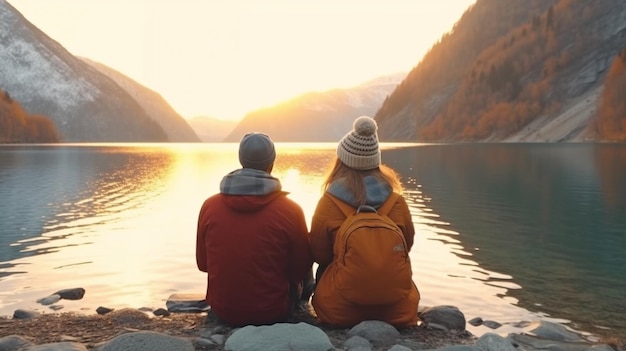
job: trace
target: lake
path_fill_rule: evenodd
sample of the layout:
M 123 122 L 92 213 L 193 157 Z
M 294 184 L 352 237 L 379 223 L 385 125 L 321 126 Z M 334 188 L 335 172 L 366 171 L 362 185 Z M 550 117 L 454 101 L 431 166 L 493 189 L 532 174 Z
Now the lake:
M 452 305 L 459 307 L 468 320 L 477 317 L 504 323 L 499 329 L 466 326 L 475 335 L 493 331 L 503 335 L 519 330 L 516 323 L 541 319 L 561 323 L 592 338 L 615 335 L 626 339 L 626 144 L 383 144 L 383 161 L 400 172 L 416 229 L 415 245 L 411 253 L 415 281 L 422 294 L 421 306 Z M 80 287 L 87 289 L 83 300 L 58 302 L 64 312 L 94 313 L 98 306 L 114 308 L 164 307 L 166 299 L 173 293 L 204 294 L 205 276 L 195 266 L 195 242 L 197 214 L 204 199 L 218 191 L 219 180 L 227 173 L 239 167 L 236 143 L 198 144 L 80 144 L 0 146 L 0 315 L 10 316 L 19 307 L 52 314 L 51 308 L 35 302 L 60 289 Z M 335 143 L 276 143 L 278 155 L 273 173 L 302 207 L 309 223 L 319 197 L 322 179 L 334 156 Z

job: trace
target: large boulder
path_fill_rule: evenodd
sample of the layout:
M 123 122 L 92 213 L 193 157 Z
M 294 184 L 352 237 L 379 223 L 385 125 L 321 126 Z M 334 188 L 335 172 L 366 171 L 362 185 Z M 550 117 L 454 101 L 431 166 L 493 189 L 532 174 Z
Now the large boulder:
M 301 322 L 296 324 L 282 323 L 266 326 L 247 326 L 237 330 L 225 341 L 225 350 L 234 351 L 252 351 L 263 350 L 286 351 L 294 350 L 305 351 L 326 351 L 335 349 L 327 335 L 321 329 L 306 323 Z

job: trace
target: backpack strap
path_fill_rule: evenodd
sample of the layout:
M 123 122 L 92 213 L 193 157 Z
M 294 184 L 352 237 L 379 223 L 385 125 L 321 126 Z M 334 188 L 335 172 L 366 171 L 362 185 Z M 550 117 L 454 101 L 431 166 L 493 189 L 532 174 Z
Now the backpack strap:
M 386 215 L 390 213 L 393 206 L 400 195 L 398 193 L 392 192 L 382 205 L 377 211 L 377 212 L 381 214 Z M 329 194 L 327 195 L 343 213 L 347 217 L 355 212 L 356 210 L 354 207 L 341 200 L 333 195 Z
M 377 212 L 382 215 L 388 215 L 395 204 L 397 200 L 400 196 L 400 194 L 393 192 L 390 195 L 383 204 L 378 210 Z
M 329 199 L 330 198 L 346 217 L 347 217 L 352 214 L 356 211 L 356 209 L 350 205 L 336 197 L 334 195 L 328 194 Z

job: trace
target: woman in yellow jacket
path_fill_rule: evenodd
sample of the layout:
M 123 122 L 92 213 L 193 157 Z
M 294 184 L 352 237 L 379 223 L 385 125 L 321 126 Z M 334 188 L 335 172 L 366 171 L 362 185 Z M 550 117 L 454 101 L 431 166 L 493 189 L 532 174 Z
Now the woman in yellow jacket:
M 391 303 L 356 303 L 350 296 L 369 294 L 363 287 L 356 287 L 347 294 L 344 286 L 340 292 L 337 288 L 338 275 L 343 274 L 335 260 L 334 247 L 337 231 L 346 218 L 339 206 L 355 209 L 362 205 L 366 205 L 379 209 L 392 193 L 401 194 L 402 190 L 399 178 L 395 171 L 381 162 L 381 154 L 379 149 L 376 123 L 371 117 L 361 116 L 354 121 L 352 130 L 343 137 L 337 146 L 337 160 L 323 185 L 324 193 L 318 203 L 311 223 L 310 242 L 314 260 L 319 266 L 316 276 L 317 284 L 312 300 L 312 305 L 320 321 L 333 326 L 346 328 L 351 327 L 365 320 L 378 320 L 387 322 L 399 328 L 417 325 L 417 310 L 420 297 L 419 292 L 412 280 L 404 283 L 402 288 L 397 288 L 398 300 Z M 410 250 L 414 240 L 414 228 L 408 205 L 402 196 L 394 196 L 392 206 L 388 216 L 400 227 L 406 243 L 406 251 Z M 374 287 L 384 283 L 386 277 L 381 277 L 379 282 L 375 277 L 370 284 Z M 397 289 L 391 285 L 388 289 Z

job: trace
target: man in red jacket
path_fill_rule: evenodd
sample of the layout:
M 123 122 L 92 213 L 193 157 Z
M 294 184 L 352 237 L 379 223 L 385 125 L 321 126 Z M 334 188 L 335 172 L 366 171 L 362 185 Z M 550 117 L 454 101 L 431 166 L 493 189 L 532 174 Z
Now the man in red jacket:
M 283 192 L 279 180 L 270 175 L 276 155 L 274 145 L 270 137 L 262 133 L 248 133 L 242 138 L 239 148 L 239 158 L 242 168 L 225 175 L 220 184 L 220 192 L 205 200 L 199 214 L 196 247 L 196 259 L 199 270 L 207 273 L 206 302 L 211 306 L 211 310 L 219 320 L 235 326 L 271 324 L 286 321 L 302 298 L 306 302 L 310 296 L 310 292 L 301 293 L 303 284 L 307 285 L 313 263 L 308 237 L 308 231 L 304 214 L 300 206 L 287 197 L 288 192 Z

